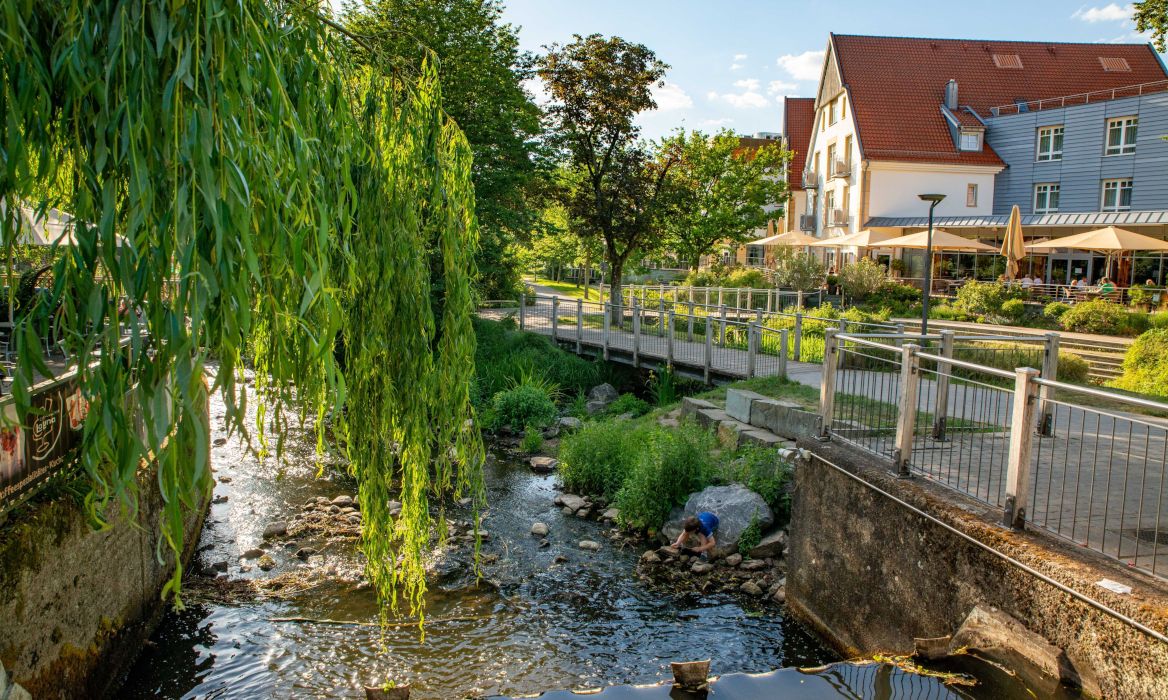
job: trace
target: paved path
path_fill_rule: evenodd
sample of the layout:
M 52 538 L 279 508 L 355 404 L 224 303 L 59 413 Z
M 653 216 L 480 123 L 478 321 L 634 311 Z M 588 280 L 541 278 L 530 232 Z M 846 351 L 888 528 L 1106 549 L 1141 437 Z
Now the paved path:
M 1026 510 L 1028 521 L 1063 537 L 1162 576 L 1168 575 L 1168 420 L 1095 409 L 1082 397 L 1056 397 L 1049 405 L 1051 431 L 1033 440 L 1031 494 Z M 1003 508 L 1014 391 L 982 383 L 955 380 L 949 385 L 947 425 L 942 438 L 934 435 L 938 385 L 935 373 L 924 370 L 921 375 L 911 468 L 917 473 L 973 497 L 996 509 Z M 899 370 L 890 363 L 889 371 L 841 368 L 837 373 L 833 434 L 881 456 L 892 457 L 900 396 Z M 628 361 L 634 356 L 640 362 L 658 366 L 671 357 L 674 366 L 700 377 L 704 371 L 706 348 L 701 332 L 690 342 L 687 328 L 675 327 L 672 343 L 653 315 L 648 313 L 638 342 L 629 330 L 611 328 L 606 336 L 609 353 Z M 596 352 L 605 345 L 601 306 L 596 302 L 582 302 L 585 323 L 576 328 L 576 299 L 560 298 L 554 326 L 557 340 Z M 742 348 L 713 346 L 710 353 L 710 375 L 731 379 L 747 377 L 748 355 Z M 543 299 L 523 310 L 526 330 L 552 335 L 552 301 Z M 822 380 L 822 365 L 790 361 L 786 366 L 788 379 L 819 390 Z M 781 372 L 778 356 L 756 353 L 754 376 L 773 376 Z M 486 318 L 518 315 L 516 308 L 481 311 Z M 626 319 L 623 329 L 631 329 L 631 321 Z

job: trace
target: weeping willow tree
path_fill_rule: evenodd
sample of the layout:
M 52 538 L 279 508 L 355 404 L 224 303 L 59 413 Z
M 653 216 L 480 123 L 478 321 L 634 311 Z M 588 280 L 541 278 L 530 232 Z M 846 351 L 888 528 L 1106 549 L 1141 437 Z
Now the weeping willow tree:
M 460 129 L 443 114 L 434 57 L 380 69 L 350 64 L 345 39 L 307 3 L 268 0 L 0 0 L 0 198 L 74 214 L 76 244 L 61 252 L 52 270 L 52 296 L 14 330 L 17 363 L 13 391 L 20 415 L 27 415 L 34 374 L 46 371 L 36 319 L 47 320 L 73 356 L 92 358 L 78 367 L 81 389 L 90 403 L 80 460 L 94 485 L 86 507 L 99 523 L 111 512 L 136 512 L 142 467 L 153 460 L 164 505 L 157 556 L 183 549 L 183 523 L 210 487 L 202 411 L 204 366 L 213 357 L 219 364 L 212 390 L 222 394 L 230 428 L 248 433 L 243 362 L 253 360 L 261 400 L 259 431 L 281 439 L 287 415 L 317 418 L 318 441 L 331 414 L 358 481 L 368 573 L 388 613 L 403 599 L 419 615 L 424 591 L 423 562 L 431 531 L 430 500 L 469 493 L 482 503 L 482 448 L 467 395 L 473 360 L 471 281 L 476 240 L 470 151 Z M 19 236 L 14 214 L 2 223 L 3 242 L 10 251 Z M 386 502 L 400 489 L 401 515 L 391 518 Z M 163 594 L 178 593 L 183 571 L 177 568 Z

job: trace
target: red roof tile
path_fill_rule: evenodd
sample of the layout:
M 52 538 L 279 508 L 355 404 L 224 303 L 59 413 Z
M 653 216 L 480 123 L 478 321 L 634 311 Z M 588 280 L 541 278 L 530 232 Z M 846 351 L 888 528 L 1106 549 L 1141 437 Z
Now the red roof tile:
M 806 156 L 814 126 L 815 110 L 815 98 L 806 98 L 785 97 L 784 100 L 783 133 L 794 154 L 788 168 L 788 183 L 791 190 L 802 190 L 802 174 L 805 168 Z
M 968 106 L 985 117 L 996 106 L 1165 80 L 1168 74 L 1149 44 L 1082 44 L 831 35 L 843 83 L 849 90 L 864 158 L 875 160 L 898 160 L 977 165 L 1002 165 L 1001 159 L 986 145 L 981 152 L 958 152 L 940 108 L 946 83 L 952 78 L 958 82 L 958 105 Z M 1105 72 L 1100 58 L 1124 58 L 1130 66 L 1130 72 Z M 998 68 L 1003 56 L 1017 56 L 1022 68 Z

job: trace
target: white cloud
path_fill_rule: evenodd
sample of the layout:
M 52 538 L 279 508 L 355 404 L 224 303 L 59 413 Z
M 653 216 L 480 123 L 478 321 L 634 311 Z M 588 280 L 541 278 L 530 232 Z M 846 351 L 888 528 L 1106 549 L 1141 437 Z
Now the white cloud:
M 746 60 L 748 57 L 748 55 L 744 53 L 735 54 L 733 60 L 737 62 Z
M 767 93 L 772 96 L 776 96 L 790 93 L 797 92 L 799 88 L 797 84 L 778 80 L 768 82 Z
M 743 90 L 739 93 L 720 93 L 713 91 L 707 92 L 707 100 L 723 102 L 737 109 L 757 109 L 769 106 L 769 100 L 757 91 L 759 83 L 756 79 L 747 79 L 734 82 L 735 86 Z
M 758 91 L 761 82 L 757 79 L 751 78 L 749 79 L 743 79 L 735 81 L 733 85 L 746 91 Z
M 735 71 L 739 70 L 744 67 L 743 64 L 737 63 L 732 63 L 730 67 L 729 68 L 730 71 Z
M 807 51 L 797 55 L 788 54 L 781 56 L 777 59 L 777 64 L 787 72 L 794 79 L 800 81 L 818 81 L 825 54 L 825 51 Z
M 727 126 L 734 123 L 734 118 L 718 118 L 716 119 L 707 119 L 702 122 L 702 126 L 711 127 L 720 127 Z
M 1083 7 L 1073 13 L 1072 17 L 1090 23 L 1124 21 L 1132 18 L 1135 8 L 1130 4 L 1122 6 L 1114 2 L 1100 7 Z
M 693 106 L 693 99 L 678 85 L 670 82 L 666 82 L 660 87 L 653 88 L 653 96 L 654 100 L 657 104 L 657 111 L 670 111 L 674 110 L 687 109 Z

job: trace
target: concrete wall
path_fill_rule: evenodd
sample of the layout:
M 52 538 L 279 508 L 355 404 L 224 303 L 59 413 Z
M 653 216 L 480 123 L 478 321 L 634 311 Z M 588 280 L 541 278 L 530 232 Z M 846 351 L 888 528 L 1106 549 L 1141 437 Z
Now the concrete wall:
M 847 653 L 867 655 L 877 652 L 912 653 L 915 639 L 952 636 L 975 606 L 997 608 L 1065 651 L 1065 661 L 1087 689 L 1112 698 L 1168 698 L 1168 646 L 1047 584 L 813 457 L 797 469 L 789 543 L 787 598 L 792 610 Z M 1168 629 L 1168 587 L 1154 579 L 1038 535 L 1013 533 L 996 525 L 998 514 L 920 479 L 898 480 L 885 470 L 866 467 L 872 461 L 834 444 L 803 440 L 799 444 L 951 526 L 1155 629 Z M 1131 595 L 1112 594 L 1094 584 L 1104 577 L 1132 585 Z
M 918 199 L 922 193 L 938 193 L 947 195 L 935 210 L 935 216 L 984 216 L 993 213 L 995 178 L 993 169 L 962 168 L 958 166 L 926 166 L 911 164 L 876 162 L 871 165 L 871 185 L 868 215 L 872 217 L 916 217 L 927 216 L 929 204 Z M 967 207 L 967 186 L 974 183 L 978 187 L 977 206 Z
M 155 555 L 161 506 L 153 468 L 140 473 L 141 499 L 136 518 L 117 515 L 111 528 L 94 532 L 78 504 L 69 496 L 26 507 L 12 514 L 20 519 L 0 529 L 0 661 L 13 682 L 19 683 L 37 699 L 104 697 L 138 653 L 169 601 L 163 602 L 159 591 L 174 569 L 173 556 L 161 565 Z M 188 520 L 186 528 L 187 557 L 195 549 L 211 491 L 210 482 L 201 507 Z

